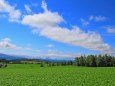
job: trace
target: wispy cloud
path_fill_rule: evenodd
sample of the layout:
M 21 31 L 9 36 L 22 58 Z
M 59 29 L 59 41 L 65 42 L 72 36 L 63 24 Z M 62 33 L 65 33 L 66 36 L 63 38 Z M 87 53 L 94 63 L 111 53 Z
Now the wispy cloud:
M 95 21 L 105 21 L 107 18 L 103 16 L 96 16 L 95 19 Z
M 7 43 L 11 41 L 11 39 L 9 38 L 5 38 L 1 40 L 4 42 L 8 42 Z
M 108 25 L 103 27 L 102 28 L 106 29 L 107 33 L 108 33 L 112 33 L 111 34 L 106 34 L 108 36 L 114 36 L 114 34 L 112 34 L 113 33 L 115 33 L 115 26 Z
M 82 25 L 85 26 L 89 24 L 90 23 L 82 18 L 81 19 Z
M 29 43 L 28 42 L 27 47 L 30 47 L 32 45 Z
M 11 40 L 10 38 L 6 38 L 2 39 L 2 41 L 0 43 L 0 48 L 10 49 L 14 50 L 25 51 L 33 51 L 39 53 L 40 51 L 41 50 L 36 50 L 29 48 L 25 48 L 19 47 L 13 44 L 9 43 Z
M 13 55 L 23 57 L 21 56 L 31 59 L 29 58 L 36 59 L 46 59 L 59 60 L 74 60 L 76 56 L 81 56 L 81 54 L 79 53 L 77 53 L 74 55 L 69 54 L 71 53 L 67 54 L 61 54 L 63 55 L 55 54 L 30 54 L 22 53 L 10 52 L 4 51 L 0 51 L 0 53 L 1 53 L 9 55 Z
M 106 28 L 108 33 L 115 33 L 115 27 L 108 27 Z
M 55 45 L 49 44 L 47 45 L 45 46 L 47 47 L 53 47 Z
M 7 15 L 5 14 L 1 14 L 3 15 L 0 15 L 1 18 L 7 18 Z
M 97 22 L 102 21 L 104 21 L 108 19 L 107 17 L 103 16 L 90 16 L 89 19 L 90 21 L 94 21 L 93 20 Z
M 24 5 L 25 8 L 28 13 L 31 13 L 32 12 L 29 6 L 28 5 Z
M 8 51 L 4 50 L 6 51 L 0 51 L 0 53 L 2 53 L 10 55 L 24 56 L 30 58 L 40 58 L 38 59 L 42 58 L 40 59 L 47 59 L 45 58 L 51 59 L 55 59 L 62 60 L 66 59 L 69 60 L 73 60 L 76 56 L 80 56 L 82 54 L 80 53 L 76 53 L 68 52 L 64 52 L 56 50 L 37 50 L 29 48 L 27 48 L 19 47 L 13 44 L 9 43 L 11 40 L 10 38 L 6 38 L 2 39 L 2 41 L 0 43 L 0 48 L 8 49 L 6 50 Z M 19 51 L 31 51 L 36 53 L 33 54 L 29 54 L 25 52 L 26 53 L 16 53 Z M 16 52 L 11 52 L 7 50 L 10 49 L 18 51 Z M 54 46 L 50 44 L 49 46 L 48 44 L 48 47 L 52 47 Z
M 18 22 L 19 18 L 21 17 L 21 13 L 20 10 L 16 10 L 15 7 L 16 6 L 12 6 L 8 4 L 9 3 L 4 0 L 0 0 L 0 12 L 5 12 L 9 14 L 9 21 L 14 21 Z
M 36 3 L 32 3 L 32 6 L 37 7 L 39 5 Z
M 89 19 L 91 22 L 94 18 L 94 16 L 90 16 Z
M 85 26 L 89 25 L 92 21 L 97 22 L 99 22 L 107 20 L 109 18 L 102 16 L 95 16 L 91 15 L 93 16 L 88 16 L 90 17 L 86 20 L 82 18 L 80 19 L 83 26 Z
M 110 50 L 105 51 L 101 51 L 100 54 L 104 54 L 102 55 L 107 54 L 114 56 L 115 56 L 115 48 L 111 48 Z

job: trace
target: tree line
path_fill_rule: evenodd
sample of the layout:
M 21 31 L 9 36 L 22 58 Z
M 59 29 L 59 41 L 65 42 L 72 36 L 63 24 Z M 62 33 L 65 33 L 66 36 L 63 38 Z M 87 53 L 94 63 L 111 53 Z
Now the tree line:
M 80 66 L 94 67 L 110 67 L 114 66 L 115 68 L 115 57 L 105 54 L 106 55 L 97 55 L 99 56 L 95 55 L 91 55 L 85 56 L 76 57 L 75 60 L 75 65 Z
M 73 63 L 70 59 L 70 61 L 66 61 L 56 62 L 51 61 L 53 62 L 42 63 L 41 62 L 40 67 L 44 67 L 44 65 L 47 65 L 47 67 L 60 66 L 66 66 L 73 65 Z
M 8 66 L 4 64 L 24 64 L 20 61 L 31 61 L 40 62 L 36 64 L 40 64 L 40 67 L 44 67 L 44 65 L 47 65 L 48 67 L 57 66 L 64 66 L 73 65 L 80 66 L 95 67 L 110 67 L 114 66 L 115 68 L 115 57 L 113 56 L 111 56 L 106 54 L 104 55 L 92 55 L 84 56 L 76 57 L 74 61 L 69 60 L 71 61 L 64 61 L 56 62 L 44 60 L 36 59 L 16 59 L 12 60 L 0 59 L 0 67 L 6 67 Z
M 80 66 L 95 67 L 115 67 L 115 57 L 113 56 L 111 56 L 106 54 L 104 55 L 92 55 L 84 56 L 76 57 L 74 61 L 69 60 L 71 61 L 56 62 L 53 62 L 47 63 L 47 66 L 51 67 L 52 66 L 62 66 L 73 65 Z M 43 63 L 41 63 L 41 67 L 43 67 Z

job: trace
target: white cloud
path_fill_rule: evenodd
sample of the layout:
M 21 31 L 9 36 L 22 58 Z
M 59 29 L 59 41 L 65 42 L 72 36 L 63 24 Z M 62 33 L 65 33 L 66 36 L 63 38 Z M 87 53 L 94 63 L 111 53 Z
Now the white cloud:
M 47 10 L 47 4 L 43 2 L 42 3 L 42 7 L 45 11 L 46 12 L 32 15 L 25 15 L 22 21 L 23 24 L 25 24 L 35 27 L 42 28 L 50 26 L 57 26 L 58 23 L 59 25 L 59 23 L 64 21 L 64 20 L 57 12 L 53 12 L 53 13 Z
M 81 56 L 83 54 L 79 53 L 67 52 L 63 52 L 56 50 L 46 50 L 45 52 L 49 54 L 55 55 L 53 54 L 64 55 L 68 55 L 69 56 L 70 54 L 70 58 L 71 57 Z
M 91 15 L 93 16 L 89 16 L 89 19 L 87 21 L 82 18 L 80 19 L 83 26 L 89 25 L 91 21 L 100 22 L 98 21 L 103 21 L 107 20 L 107 17 L 101 16 L 95 16 Z
M 95 19 L 95 21 L 105 21 L 107 18 L 103 16 L 96 16 Z
M 69 28 L 54 27 L 48 27 L 40 31 L 40 34 L 43 36 L 45 36 L 53 40 L 54 40 L 65 43 L 76 46 L 83 46 L 81 47 L 86 48 L 92 50 L 101 50 L 99 51 L 105 50 L 107 50 L 111 47 L 107 44 L 105 44 L 103 43 L 101 38 L 100 35 L 93 32 L 90 32 L 86 33 L 81 30 L 79 29 L 81 28 L 75 27 L 71 30 L 67 29 Z
M 63 53 L 57 50 L 47 50 L 44 52 L 52 54 L 60 54 Z
M 47 47 L 53 47 L 55 45 L 50 44 L 48 45 L 45 46 Z
M 9 38 L 4 38 L 3 40 L 2 38 L 3 42 L 10 42 L 12 40 Z
M 55 26 L 62 21 L 63 21 L 62 17 L 57 14 L 59 13 L 44 12 L 46 13 L 41 14 L 43 13 L 31 15 L 24 16 L 24 19 L 22 21 L 23 24 L 25 24 L 36 27 L 43 28 L 49 26 Z
M 28 5 L 24 5 L 25 8 L 28 13 L 32 12 Z
M 75 60 L 73 59 L 77 56 L 80 56 L 82 54 L 78 53 L 67 52 L 63 52 L 56 50 L 35 50 L 30 48 L 26 48 L 18 47 L 16 45 L 9 43 L 11 40 L 12 39 L 6 38 L 4 39 L 0 42 L 0 48 L 3 48 L 9 50 L 7 49 L 17 50 L 14 52 L 4 51 L 0 51 L 0 53 L 6 54 L 9 55 L 23 56 L 29 58 L 33 58 L 44 59 L 48 58 L 49 59 L 54 59 L 57 60 L 55 59 L 61 60 L 65 60 L 63 59 L 70 60 Z M 37 53 L 35 54 L 21 53 L 17 53 L 16 51 L 32 51 Z M 50 46 L 51 48 L 51 45 Z
M 110 27 L 107 27 L 107 32 L 110 33 L 115 33 L 115 28 L 113 27 L 114 28 Z
M 44 1 L 42 1 L 42 5 L 41 6 L 44 10 L 45 12 L 49 11 L 47 9 L 47 3 Z
M 89 19 L 91 22 L 94 18 L 94 16 L 90 16 Z
M 37 7 L 39 5 L 36 3 L 32 3 L 32 6 Z
M 36 50 L 29 48 L 17 47 L 16 45 L 9 43 L 11 40 L 10 38 L 6 38 L 2 39 L 2 41 L 0 43 L 0 48 L 3 48 L 8 50 L 9 49 L 15 50 L 18 51 L 32 51 L 37 53 L 35 54 L 21 53 L 11 52 L 13 53 L 5 51 L 0 51 L 0 53 L 2 53 L 10 55 L 27 56 L 26 57 L 28 56 L 28 58 L 39 58 L 43 59 L 47 58 L 52 59 L 59 59 L 57 60 L 61 59 L 64 60 L 64 59 L 68 60 L 66 59 L 70 60 L 71 58 L 71 60 L 75 58 L 76 56 L 80 56 L 81 54 L 82 53 L 77 53 L 67 52 L 63 52 L 56 50 Z M 54 46 L 50 44 L 50 45 L 47 46 L 52 47 Z
M 4 51 L 0 51 L 0 53 L 1 53 L 9 55 L 13 55 L 23 57 L 21 56 L 31 59 L 29 58 L 35 59 L 33 58 L 38 59 L 47 59 L 60 60 L 73 60 L 76 58 L 74 57 L 80 56 L 83 54 L 77 53 L 64 53 L 63 51 L 63 54 L 60 54 L 56 53 L 56 54 L 49 52 L 51 53 L 41 54 L 34 54 L 22 53 L 12 52 Z M 59 52 L 59 51 L 58 50 L 58 52 Z
M 110 50 L 102 51 L 99 53 L 104 55 L 105 54 L 107 54 L 113 56 L 115 56 L 115 48 L 111 48 Z
M 107 19 L 107 17 L 101 16 L 90 16 L 89 19 L 91 22 L 93 20 L 97 22 L 102 21 L 108 20 Z
M 30 47 L 32 45 L 29 43 L 28 42 L 27 47 Z
M 51 39 L 54 40 L 65 43 L 76 46 L 80 46 L 84 48 L 86 48 L 92 50 L 97 50 L 102 51 L 111 49 L 109 48 L 111 47 L 107 44 L 104 44 L 100 35 L 94 32 L 89 32 L 87 33 L 83 31 L 78 27 L 75 26 L 71 31 L 69 28 L 60 27 L 58 24 L 65 21 L 64 20 L 57 12 L 52 12 L 47 9 L 47 4 L 44 2 L 42 2 L 42 7 L 44 10 L 44 12 L 42 13 L 40 13 L 32 15 L 25 15 L 22 21 L 23 24 L 25 24 L 35 27 L 39 28 L 37 29 L 35 29 L 31 32 L 38 34 L 39 34 L 46 37 Z M 96 22 L 97 21 L 105 19 L 100 17 L 95 17 L 96 18 Z M 87 22 L 83 23 L 85 24 L 85 25 L 89 23 Z M 94 19 L 92 18 L 94 17 L 90 18 L 90 20 Z M 82 21 L 84 22 L 83 18 Z M 41 30 L 39 29 L 40 27 L 41 29 Z
M 10 38 L 6 38 L 2 39 L 2 41 L 0 43 L 0 48 L 10 49 L 14 50 L 25 51 L 33 51 L 39 53 L 41 51 L 39 50 L 34 50 L 30 48 L 26 48 L 18 47 L 16 45 L 9 43 L 11 40 Z
M 81 17 L 81 21 L 84 26 L 88 25 L 89 23 L 90 22 L 86 21 L 82 18 Z
M 7 18 L 7 15 L 3 14 L 1 15 L 0 16 L 2 18 Z
M 9 21 L 18 21 L 19 17 L 20 19 L 21 14 L 20 10 L 15 10 L 15 7 L 8 4 L 9 3 L 4 0 L 0 0 L 0 12 L 5 12 L 9 14 Z

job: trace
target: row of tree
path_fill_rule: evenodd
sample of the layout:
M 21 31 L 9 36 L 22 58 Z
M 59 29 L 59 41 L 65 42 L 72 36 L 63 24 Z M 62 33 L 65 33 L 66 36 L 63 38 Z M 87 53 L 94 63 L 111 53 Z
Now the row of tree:
M 71 60 L 69 61 L 57 62 L 52 62 L 47 65 L 49 66 L 61 66 L 72 65 L 73 63 Z
M 47 65 L 48 67 L 57 66 L 64 66 L 69 65 L 73 65 L 73 63 L 70 59 L 70 61 L 57 62 L 51 62 L 45 63 L 41 63 L 40 67 L 44 67 L 44 65 Z
M 103 55 L 97 55 L 99 56 L 95 55 L 91 55 L 85 56 L 76 57 L 75 59 L 75 63 L 74 64 L 78 66 L 82 66 L 95 67 L 110 67 L 114 66 L 115 68 L 115 57 L 113 57 L 109 55 L 105 54 L 106 55 L 101 56 Z

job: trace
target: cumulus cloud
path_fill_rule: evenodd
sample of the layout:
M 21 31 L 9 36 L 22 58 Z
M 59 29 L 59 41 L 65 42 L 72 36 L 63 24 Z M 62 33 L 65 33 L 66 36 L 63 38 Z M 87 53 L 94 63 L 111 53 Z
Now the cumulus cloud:
M 65 43 L 76 46 L 83 46 L 81 47 L 86 48 L 92 50 L 98 50 L 103 51 L 101 50 L 106 50 L 110 49 L 110 46 L 107 44 L 105 44 L 103 43 L 101 38 L 99 34 L 97 34 L 94 32 L 90 32 L 86 33 L 83 31 L 78 27 L 74 26 L 72 30 L 67 29 L 69 28 L 54 27 L 48 27 L 40 31 L 40 34 L 49 38 L 53 40 L 54 40 Z
M 0 12 L 5 12 L 9 14 L 9 21 L 18 21 L 19 17 L 20 19 L 21 14 L 20 10 L 16 10 L 14 6 L 9 5 L 8 2 L 7 2 L 4 0 L 0 0 Z
M 25 8 L 28 13 L 32 12 L 28 5 L 24 5 Z
M 23 24 L 25 24 L 36 27 L 43 28 L 49 26 L 55 26 L 61 22 L 62 21 L 63 21 L 62 17 L 57 14 L 59 13 L 44 12 L 46 13 L 41 14 L 43 13 L 31 15 L 24 16 L 24 19 L 22 21 Z
M 43 13 L 36 14 L 32 15 L 25 15 L 22 21 L 23 24 L 29 25 L 34 27 L 43 28 L 50 26 L 56 26 L 60 23 L 64 21 L 64 19 L 56 12 L 51 12 L 47 10 L 47 4 L 43 2 L 42 3 L 42 8 L 43 8 L 45 12 Z
M 42 13 L 40 13 L 32 15 L 25 15 L 22 21 L 23 24 L 29 25 L 35 27 L 39 28 L 38 29 L 34 29 L 33 32 L 37 34 L 41 34 L 39 35 L 44 36 L 53 40 L 69 44 L 75 46 L 80 46 L 84 48 L 86 48 L 92 50 L 97 50 L 102 51 L 111 49 L 109 48 L 111 47 L 107 44 L 103 43 L 102 39 L 100 35 L 94 32 L 90 32 L 90 31 L 86 33 L 87 32 L 82 31 L 79 27 L 76 26 L 75 25 L 71 31 L 69 28 L 64 27 L 60 27 L 59 24 L 59 23 L 64 22 L 64 19 L 56 12 L 52 12 L 47 9 L 47 5 L 43 0 L 42 5 L 43 10 L 44 8 L 44 12 Z M 100 22 L 102 20 L 104 19 L 103 17 L 101 20 L 101 17 L 97 17 L 95 17 L 96 22 L 97 21 L 99 21 L 99 18 L 100 18 Z M 90 18 L 90 20 L 92 20 L 95 18 L 91 17 L 93 18 Z M 88 24 L 86 21 L 84 24 Z M 84 22 L 83 18 L 82 21 L 83 22 Z M 41 30 L 39 29 L 40 27 L 41 29 Z

